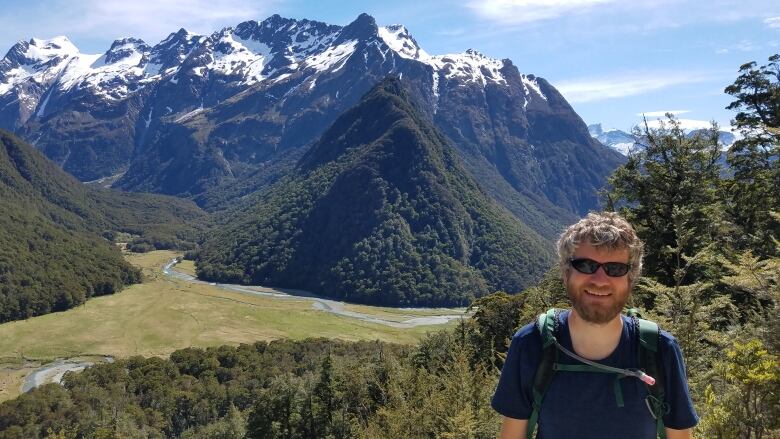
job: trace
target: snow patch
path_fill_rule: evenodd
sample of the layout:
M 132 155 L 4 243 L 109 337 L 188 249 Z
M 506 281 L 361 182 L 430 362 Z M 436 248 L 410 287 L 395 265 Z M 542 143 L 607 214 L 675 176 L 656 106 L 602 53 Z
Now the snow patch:
M 204 109 L 203 107 L 199 107 L 181 116 L 174 121 L 177 122 L 181 122 L 185 120 L 190 119 L 196 115 L 202 112 Z
M 378 28 L 378 36 L 395 52 L 400 56 L 404 58 L 419 60 L 423 59 L 426 60 L 431 56 L 421 49 L 410 35 L 405 27 L 401 25 L 391 25 Z
M 521 80 L 524 87 L 526 98 L 526 103 L 523 105 L 527 105 L 530 95 L 530 91 L 532 91 L 546 101 L 547 97 L 543 94 L 539 86 L 538 82 L 536 78 L 531 79 L 525 75 L 521 75 Z
M 503 61 L 489 58 L 476 51 L 470 49 L 464 53 L 435 56 L 433 56 L 426 60 L 422 60 L 433 67 L 443 75 L 445 79 L 450 79 L 454 78 L 462 80 L 467 83 L 471 82 L 480 84 L 484 87 L 488 83 L 493 83 L 506 85 L 507 81 L 500 72 L 504 65 Z
M 47 93 L 43 103 L 41 104 L 36 116 L 40 118 L 44 116 L 45 109 L 48 103 L 52 93 L 54 89 L 50 88 Z
M 277 83 L 275 82 L 279 82 L 291 76 L 291 73 L 283 73 L 274 78 L 272 82 Z
M 611 145 L 611 147 L 620 153 L 626 156 L 633 150 L 635 143 L 633 142 L 627 142 L 625 143 L 619 143 Z
M 271 49 L 266 44 L 252 40 L 246 40 L 239 37 L 230 32 L 225 32 L 216 44 L 221 48 L 213 52 L 213 61 L 206 66 L 209 70 L 219 72 L 225 75 L 238 75 L 244 78 L 242 84 L 252 84 L 264 79 L 262 74 L 265 60 L 271 56 Z
M 346 62 L 346 59 L 354 53 L 358 40 L 351 40 L 334 47 L 330 47 L 321 53 L 308 58 L 303 64 L 308 68 L 313 68 L 319 72 L 328 70 L 340 62 L 342 64 L 332 71 L 337 71 L 341 69 Z
M 439 90 L 439 72 L 434 69 L 433 71 L 432 78 L 433 86 L 432 86 L 434 98 L 434 102 L 433 111 L 435 115 L 438 109 L 439 97 L 440 99 Z
M 145 127 L 148 129 L 151 123 L 153 111 L 154 107 L 151 107 L 148 115 L 145 121 Z
M 162 64 L 148 63 L 144 66 L 144 76 L 151 77 L 157 76 L 162 74 L 161 70 L 163 66 Z

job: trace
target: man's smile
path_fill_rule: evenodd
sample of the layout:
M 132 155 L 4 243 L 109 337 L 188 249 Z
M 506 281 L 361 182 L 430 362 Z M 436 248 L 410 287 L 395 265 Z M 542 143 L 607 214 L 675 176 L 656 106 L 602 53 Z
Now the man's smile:
M 585 289 L 584 292 L 589 295 L 599 297 L 606 297 L 611 295 L 611 293 L 609 292 L 604 292 L 592 290 Z

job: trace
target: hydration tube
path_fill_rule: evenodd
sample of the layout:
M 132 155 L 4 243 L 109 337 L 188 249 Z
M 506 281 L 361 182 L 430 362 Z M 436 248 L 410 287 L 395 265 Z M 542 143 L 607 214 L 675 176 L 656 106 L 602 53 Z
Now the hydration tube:
M 626 369 L 613 367 L 601 364 L 584 358 L 566 349 L 553 338 L 556 347 L 570 357 L 591 366 L 602 370 L 627 376 L 636 377 L 646 384 L 651 386 L 655 384 L 656 380 L 651 376 L 638 369 Z

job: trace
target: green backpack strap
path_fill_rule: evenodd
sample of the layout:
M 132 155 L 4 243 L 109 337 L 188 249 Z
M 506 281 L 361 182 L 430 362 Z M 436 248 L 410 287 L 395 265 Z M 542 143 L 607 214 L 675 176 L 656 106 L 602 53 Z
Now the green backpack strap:
M 555 332 L 557 328 L 557 311 L 555 308 L 551 308 L 545 313 L 539 315 L 537 319 L 537 329 L 539 330 L 542 337 L 542 348 L 544 349 L 554 344 L 555 336 Z
M 533 394 L 532 413 L 528 421 L 526 432 L 526 439 L 533 439 L 542 402 L 555 373 L 554 366 L 557 356 L 557 350 L 555 344 L 555 332 L 557 328 L 557 313 L 556 309 L 552 308 L 545 313 L 539 315 L 537 321 L 537 328 L 541 334 L 542 342 L 542 349 L 541 358 L 535 374 L 533 386 Z
M 663 421 L 663 417 L 669 410 L 665 400 L 665 377 L 660 362 L 658 344 L 660 333 L 660 329 L 656 323 L 648 320 L 642 319 L 636 309 L 630 309 L 627 314 L 635 320 L 638 326 L 640 343 L 638 351 L 639 359 L 639 367 L 656 380 L 654 386 L 646 385 L 648 392 L 648 396 L 646 400 L 647 405 L 651 413 L 656 420 L 657 430 L 657 436 L 661 439 L 666 439 L 665 427 Z

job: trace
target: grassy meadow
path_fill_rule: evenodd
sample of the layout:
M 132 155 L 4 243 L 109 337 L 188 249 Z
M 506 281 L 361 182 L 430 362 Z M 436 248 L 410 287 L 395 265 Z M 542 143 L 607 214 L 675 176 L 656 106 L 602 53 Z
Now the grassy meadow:
M 132 264 L 142 268 L 145 283 L 131 286 L 116 294 L 92 299 L 75 309 L 0 325 L 0 401 L 15 397 L 25 375 L 39 365 L 55 359 L 101 355 L 124 357 L 135 355 L 150 356 L 166 356 L 175 350 L 190 346 L 203 347 L 229 345 L 282 338 L 301 339 L 309 337 L 323 337 L 347 340 L 380 340 L 401 343 L 414 343 L 426 333 L 442 327 L 441 325 L 399 329 L 315 310 L 310 299 L 283 299 L 259 297 L 224 290 L 205 284 L 194 284 L 163 276 L 161 267 L 178 254 L 168 251 L 156 251 L 143 254 L 127 253 L 126 257 Z M 404 319 L 401 314 L 426 316 L 443 314 L 442 310 L 418 311 L 348 305 L 347 309 L 383 318 L 398 316 L 398 320 Z M 193 272 L 192 261 L 185 261 L 176 268 L 184 272 Z

